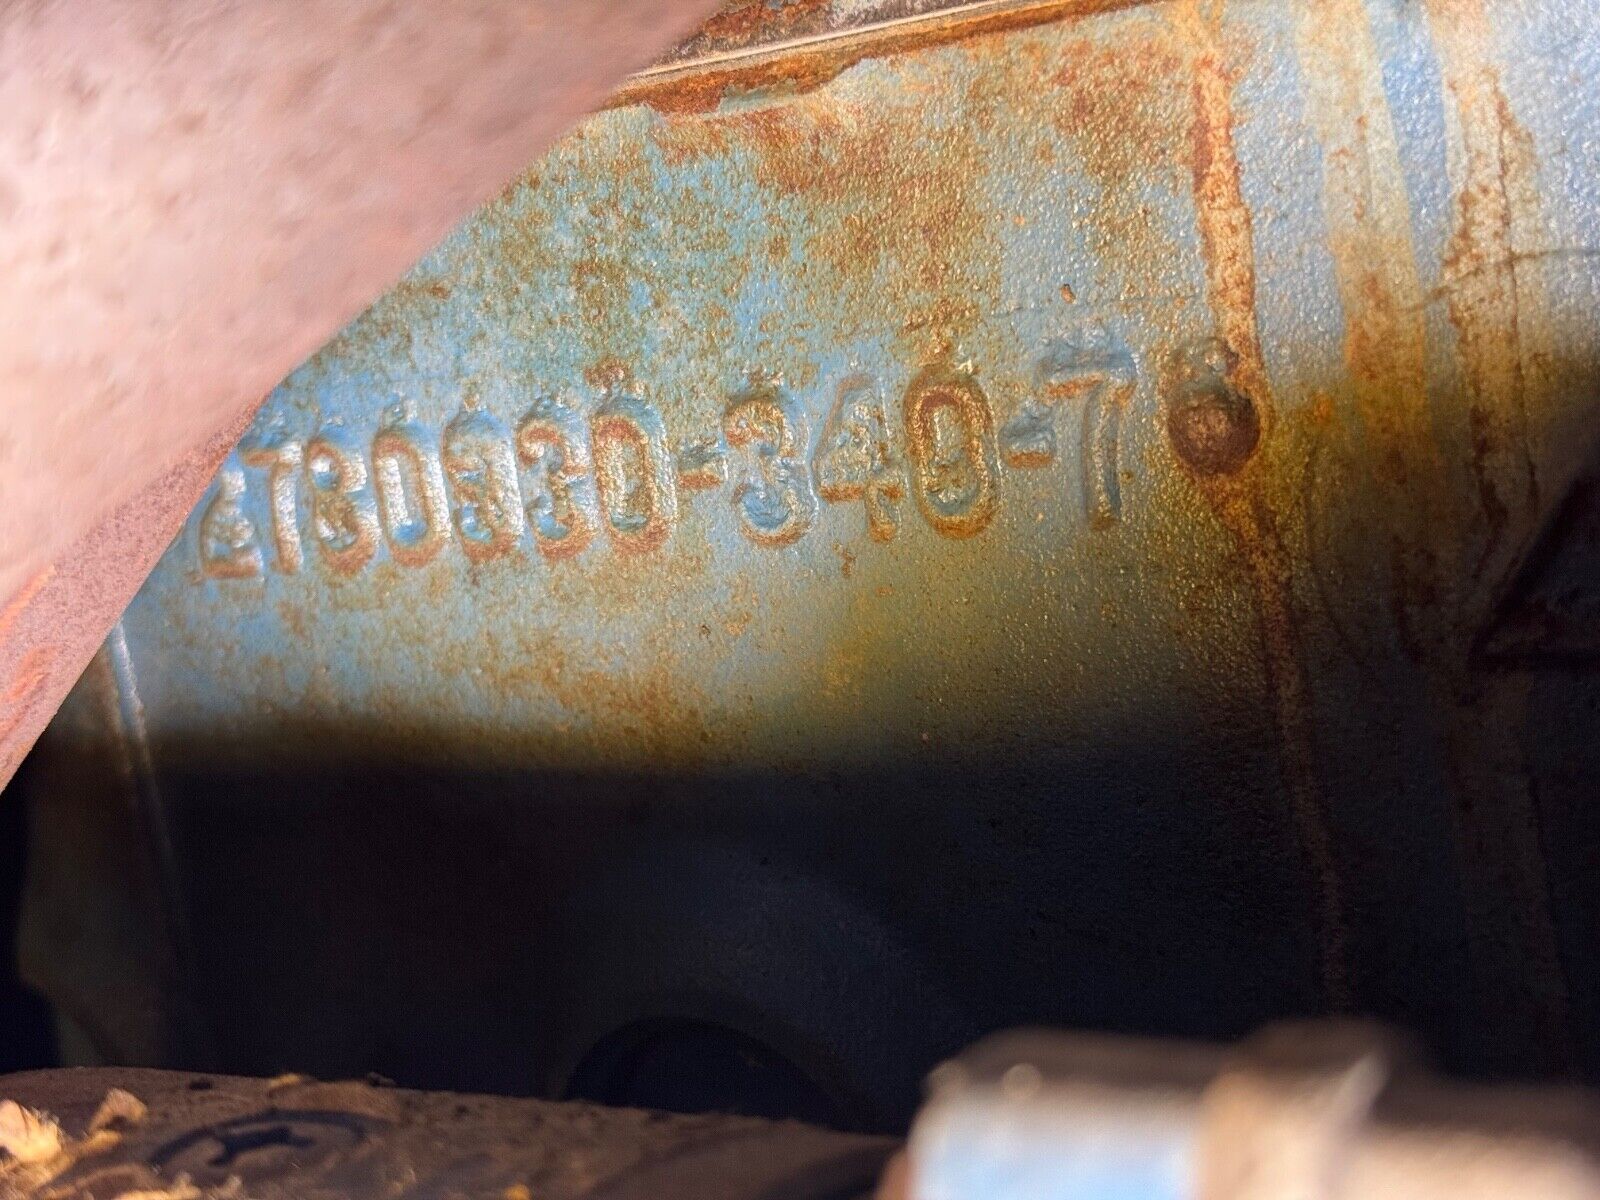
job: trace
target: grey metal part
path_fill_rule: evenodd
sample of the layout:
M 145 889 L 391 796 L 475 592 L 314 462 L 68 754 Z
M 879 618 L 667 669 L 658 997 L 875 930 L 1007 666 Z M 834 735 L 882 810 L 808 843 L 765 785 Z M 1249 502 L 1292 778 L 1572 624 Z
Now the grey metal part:
M 1423 1071 L 1393 1038 L 1371 1027 L 1309 1024 L 1268 1029 L 1235 1048 L 1033 1031 L 999 1034 L 933 1073 L 930 1098 L 913 1128 L 898 1200 L 1187 1200 L 1268 1200 L 1289 1195 L 1314 1200 L 1379 1196 L 1402 1200 L 1520 1195 L 1548 1200 L 1600 1197 L 1600 1106 L 1594 1096 L 1572 1091 L 1460 1087 Z

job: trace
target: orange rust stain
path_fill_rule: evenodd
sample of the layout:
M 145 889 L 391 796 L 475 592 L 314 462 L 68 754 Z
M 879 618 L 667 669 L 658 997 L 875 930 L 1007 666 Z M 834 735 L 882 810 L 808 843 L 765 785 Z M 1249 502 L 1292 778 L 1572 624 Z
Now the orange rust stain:
M 0 784 L 2 788 L 47 720 L 163 550 L 251 419 L 253 405 L 232 415 L 223 430 L 181 458 L 171 468 L 115 510 L 55 560 L 53 573 L 31 579 L 22 603 L 17 596 L 7 603 L 7 640 L 22 644 L 35 637 L 48 640 L 40 649 L 56 656 L 55 665 L 28 687 L 30 696 L 17 715 L 6 716 L 4 739 L 11 743 L 0 752 Z M 34 680 L 45 660 L 25 661 L 17 675 Z
M 747 578 L 741 576 L 736 582 L 730 596 L 730 606 L 723 621 L 723 627 L 729 637 L 737 639 L 741 637 L 754 619 L 760 603 L 759 593 Z
M 769 194 L 774 236 L 782 232 L 797 264 L 788 282 L 794 310 L 822 313 L 833 328 L 882 330 L 886 312 L 898 318 L 905 356 L 925 363 L 944 354 L 980 325 L 983 312 L 997 301 L 999 281 L 993 216 L 982 190 L 990 148 L 974 122 L 953 125 L 938 139 L 909 137 L 900 105 L 918 101 L 914 95 L 886 105 L 833 94 L 795 98 L 785 104 L 662 121 L 652 135 L 669 161 L 680 161 L 734 144 L 749 155 L 754 178 Z M 990 99 L 958 91 L 985 87 L 982 75 L 948 59 L 939 64 L 954 95 L 951 105 L 968 117 Z M 808 215 L 802 223 L 786 217 L 798 207 Z
M 288 631 L 296 642 L 306 642 L 312 636 L 308 610 L 306 604 L 292 600 L 282 600 L 276 606 L 279 616 Z
M 605 356 L 583 371 L 585 382 L 597 391 L 606 392 L 627 387 L 632 378 L 631 366 L 623 360 L 614 356 Z M 575 275 L 582 273 L 580 268 L 575 268 Z
M 39 646 L 31 649 L 23 656 L 5 692 L 0 695 L 0 705 L 14 706 L 23 704 L 36 693 L 47 677 L 56 657 L 54 649 L 47 646 Z
M 631 416 L 600 411 L 591 418 L 591 440 L 601 511 L 614 514 L 629 511 L 636 497 L 643 499 L 643 512 L 631 514 L 642 523 L 625 531 L 613 521 L 612 546 L 617 555 L 643 554 L 662 547 L 675 529 L 679 518 L 670 464 L 660 459 L 661 448 L 652 446 L 650 437 Z
M 1309 0 L 1299 18 L 1300 52 L 1309 112 L 1322 148 L 1324 200 L 1332 258 L 1346 319 L 1345 356 L 1357 385 L 1357 403 L 1369 430 L 1384 447 L 1378 470 L 1391 476 L 1400 466 L 1397 457 L 1415 442 L 1429 443 L 1422 291 L 1410 231 L 1410 212 L 1393 121 L 1383 89 L 1372 35 L 1361 0 Z
M 578 257 L 571 268 L 570 279 L 584 319 L 590 326 L 604 327 L 613 315 L 628 309 L 632 281 L 623 265 L 616 258 L 600 253 L 587 253 Z
M 847 579 L 852 575 L 857 558 L 856 554 L 843 543 L 835 542 L 834 549 L 840 560 L 840 576 Z
M 1264 670 L 1280 744 L 1280 761 L 1302 851 L 1318 881 L 1322 981 L 1330 1005 L 1344 1009 L 1350 1004 L 1346 920 L 1327 802 L 1317 775 L 1311 692 L 1299 645 L 1294 594 L 1294 560 L 1285 545 L 1263 460 L 1269 456 L 1275 409 L 1260 344 L 1255 305 L 1256 280 L 1251 215 L 1243 197 L 1240 166 L 1234 143 L 1233 78 L 1224 56 L 1223 3 L 1183 0 L 1168 11 L 1174 27 L 1188 45 L 1192 105 L 1191 144 L 1193 190 L 1207 281 L 1207 299 L 1215 329 L 1230 354 L 1228 381 L 1254 408 L 1262 433 L 1255 454 L 1231 473 L 1194 476 L 1194 482 L 1233 537 L 1248 572 L 1257 617 Z
M 518 646 L 508 653 L 472 657 L 472 665 L 481 669 L 490 686 L 509 695 L 536 693 L 549 696 L 579 720 L 594 727 L 604 754 L 619 761 L 644 762 L 666 769 L 694 769 L 704 765 L 715 730 L 706 715 L 707 698 L 687 680 L 669 648 L 671 638 L 657 630 L 642 637 L 633 649 L 633 667 L 620 671 L 606 663 L 592 660 L 557 633 L 530 631 L 517 634 Z
M 1148 183 L 1159 182 L 1163 191 L 1183 188 L 1182 165 L 1187 147 L 1184 121 L 1191 104 L 1184 93 L 1185 55 L 1168 25 L 1155 20 L 1134 25 L 1114 41 L 1092 37 L 1066 40 L 1052 57 L 1043 107 L 1076 159 L 1076 164 L 1096 187 L 1087 214 L 1095 252 L 1118 263 L 1134 293 L 1157 294 L 1170 289 L 1161 277 L 1180 256 L 1180 249 L 1167 234 L 1165 222 L 1153 216 L 1146 195 Z M 1062 295 L 1069 304 L 1075 298 L 1069 286 Z
M 1533 141 L 1512 113 L 1493 60 L 1493 33 L 1483 0 L 1426 0 L 1425 4 L 1461 144 L 1456 170 L 1455 224 L 1442 269 L 1448 314 L 1458 334 L 1458 353 L 1465 376 L 1473 472 L 1488 529 L 1483 561 L 1491 576 L 1506 565 L 1501 553 L 1514 557 L 1533 528 L 1538 502 L 1538 483 L 1529 443 L 1529 405 L 1534 376 L 1541 371 L 1535 338 L 1549 323 L 1541 311 L 1543 299 L 1531 272 L 1518 272 L 1518 251 L 1532 249 L 1541 225 Z
M 1322 150 L 1323 200 L 1329 247 L 1347 327 L 1344 352 L 1366 441 L 1355 468 L 1371 477 L 1379 494 L 1393 576 L 1394 619 L 1414 657 L 1432 655 L 1451 634 L 1440 597 L 1457 575 L 1446 532 L 1459 528 L 1459 516 L 1444 457 L 1434 438 L 1427 388 L 1423 291 L 1411 236 L 1410 213 L 1397 139 L 1366 10 L 1358 0 L 1312 0 L 1301 8 L 1297 30 L 1308 112 Z M 1370 557 L 1371 547 L 1361 538 L 1361 555 Z
M 736 260 L 728 243 L 730 226 L 718 205 L 665 199 L 652 155 L 640 153 L 636 139 L 609 135 L 616 121 L 601 120 L 576 129 L 541 162 L 538 174 L 525 176 L 505 194 L 503 218 L 469 224 L 466 235 L 493 247 L 493 253 L 465 254 L 452 263 L 457 301 L 470 294 L 483 322 L 567 341 L 590 363 L 663 333 L 684 356 L 709 360 L 733 335 L 713 308 L 686 304 L 684 287 L 696 290 L 698 263 Z M 671 254 L 642 258 L 631 251 L 646 240 L 659 237 L 665 203 L 671 208 Z M 413 319 L 403 303 L 387 314 L 399 325 Z M 539 390 L 559 389 L 572 381 L 538 378 Z M 567 226 L 571 238 L 550 236 L 553 222 Z M 359 331 L 373 320 L 368 316 L 352 328 Z
M 0 694 L 0 749 L 6 744 L 32 711 L 50 677 L 58 655 L 54 646 L 34 646 L 22 656 L 5 691 Z
M 690 54 L 743 47 L 758 39 L 765 41 L 814 34 L 825 29 L 832 7 L 832 0 L 785 0 L 775 6 L 770 0 L 737 0 L 720 10 L 705 23 L 684 50 Z
M 791 55 L 735 65 L 699 68 L 663 81 L 637 81 L 622 88 L 612 99 L 615 107 L 643 103 L 666 115 L 704 114 L 715 111 L 729 97 L 763 93 L 784 94 L 810 91 L 827 83 L 865 56 L 820 53 Z
M 961 540 L 979 535 L 992 521 L 998 508 L 998 470 L 992 405 L 970 374 L 942 363 L 925 368 L 908 386 L 902 404 L 907 452 L 912 474 L 912 492 L 930 527 L 943 536 Z M 933 500 L 943 471 L 937 433 L 940 412 L 950 415 L 952 425 L 959 430 L 966 481 L 962 486 L 972 494 L 961 512 L 944 510 Z
M 1442 283 L 1462 369 L 1470 439 L 1470 464 L 1485 525 L 1483 546 L 1466 579 L 1482 582 L 1455 616 L 1460 642 L 1475 638 L 1506 574 L 1517 564 L 1538 528 L 1540 488 L 1531 445 L 1534 408 L 1549 387 L 1550 350 L 1544 339 L 1552 326 L 1538 272 L 1519 268 L 1519 262 L 1545 245 L 1533 142 L 1510 108 L 1497 68 L 1489 10 L 1482 0 L 1424 0 L 1442 70 L 1453 134 L 1454 226 L 1442 266 Z M 1473 926 L 1492 989 L 1504 990 L 1507 975 L 1527 984 L 1536 1044 L 1546 1070 L 1570 1070 L 1573 1050 L 1569 994 L 1552 915 L 1527 748 L 1521 733 L 1528 716 L 1522 681 L 1483 680 L 1470 673 L 1463 653 L 1445 661 L 1436 683 L 1449 724 L 1445 735 L 1457 790 L 1458 839 L 1471 902 L 1485 907 Z
M 1218 334 L 1237 358 L 1233 382 L 1255 405 L 1264 431 L 1270 431 L 1274 413 L 1256 322 L 1252 216 L 1242 194 L 1240 167 L 1233 142 L 1232 75 L 1223 57 L 1220 4 L 1203 6 L 1198 0 L 1185 0 L 1173 9 L 1174 22 L 1190 43 L 1192 100 L 1191 151 L 1193 186 L 1206 273 L 1209 303 Z
M 29 579 L 0 611 L 0 648 L 3 646 L 11 631 L 32 601 L 53 577 L 55 570 L 53 566 L 47 566 Z

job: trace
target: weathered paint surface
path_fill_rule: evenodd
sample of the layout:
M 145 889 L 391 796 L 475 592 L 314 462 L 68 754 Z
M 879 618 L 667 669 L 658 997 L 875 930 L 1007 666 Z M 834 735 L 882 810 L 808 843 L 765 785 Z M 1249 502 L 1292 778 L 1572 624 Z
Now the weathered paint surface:
M 913 941 L 966 937 L 961 970 L 1023 974 L 1069 958 L 1084 981 L 1050 1020 L 1159 1024 L 1163 992 L 1182 990 L 1225 1028 L 1305 1006 L 1370 1009 L 1419 1025 L 1463 1057 L 1504 1065 L 1600 1062 L 1600 1048 L 1568 1019 L 1572 975 L 1595 971 L 1593 947 L 1563 941 L 1551 912 L 1540 820 L 1565 822 L 1591 776 L 1570 776 L 1535 802 L 1540 677 L 1493 675 L 1473 654 L 1533 540 L 1585 467 L 1600 393 L 1595 331 L 1600 112 L 1593 5 L 1309 0 L 1295 5 L 1180 0 L 1126 7 L 1094 5 L 952 34 L 934 21 L 755 63 L 642 77 L 476 217 L 272 396 L 122 623 L 154 780 L 275 758 L 312 775 L 350 768 L 698 779 L 715 820 L 757 825 L 768 787 L 831 823 L 834 861 L 904 853 L 972 904 L 956 918 L 897 877 L 850 884 Z M 1045 945 L 983 925 L 981 898 L 1010 886 L 1044 898 Z M 1192 946 L 1223 964 L 1195 984 Z M 890 850 L 876 808 L 909 840 Z

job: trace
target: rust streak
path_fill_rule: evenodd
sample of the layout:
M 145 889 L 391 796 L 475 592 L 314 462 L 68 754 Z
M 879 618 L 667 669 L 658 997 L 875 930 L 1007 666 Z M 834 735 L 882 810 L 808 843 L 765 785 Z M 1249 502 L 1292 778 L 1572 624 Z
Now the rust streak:
M 1260 448 L 1233 472 L 1195 476 L 1195 482 L 1234 538 L 1249 574 L 1258 621 L 1264 671 L 1280 745 L 1280 759 L 1297 833 L 1318 889 L 1322 984 L 1329 1004 L 1338 1010 L 1350 1007 L 1344 907 L 1326 800 L 1317 773 L 1309 681 L 1299 650 L 1293 590 L 1293 563 L 1266 493 L 1262 462 L 1274 424 L 1275 408 L 1261 348 L 1255 308 L 1256 278 L 1251 214 L 1243 196 L 1240 165 L 1234 143 L 1233 78 L 1223 55 L 1223 3 L 1183 0 L 1169 12 L 1175 28 L 1189 48 L 1193 110 L 1191 145 L 1194 197 L 1207 278 L 1207 299 L 1215 329 L 1230 354 L 1228 382 L 1250 403 L 1261 428 Z
M 1255 274 L 1251 214 L 1242 194 L 1240 167 L 1233 141 L 1232 81 L 1220 43 L 1222 5 L 1185 0 L 1173 10 L 1173 18 L 1193 49 L 1191 86 L 1193 103 L 1192 149 L 1193 185 L 1207 278 L 1208 299 L 1218 334 L 1237 358 L 1233 382 L 1255 405 L 1265 434 L 1270 431 L 1274 414 L 1255 315 Z
M 1399 455 L 1415 446 L 1431 446 L 1427 400 L 1422 290 L 1411 237 L 1409 205 L 1392 116 L 1382 86 L 1372 33 L 1360 0 L 1312 0 L 1302 7 L 1299 21 L 1300 61 L 1305 74 L 1308 109 L 1322 149 L 1324 207 L 1331 253 L 1346 322 L 1345 355 L 1355 381 L 1357 404 L 1368 430 L 1384 448 L 1375 465 L 1387 483 L 1404 482 Z
M 1364 6 L 1357 0 L 1313 0 L 1300 9 L 1297 33 L 1309 115 L 1322 150 L 1323 202 L 1330 252 L 1345 320 L 1344 353 L 1365 438 L 1361 464 L 1383 497 L 1395 591 L 1395 620 L 1411 653 L 1420 658 L 1439 652 L 1454 636 L 1441 599 L 1456 587 L 1456 562 L 1440 532 L 1461 527 L 1454 494 L 1432 427 L 1427 388 L 1424 297 L 1411 234 L 1410 207 L 1393 119 L 1382 83 L 1377 50 Z
M 84 669 L 104 636 L 169 542 L 167 531 L 182 525 L 182 517 L 248 424 L 250 412 L 236 413 L 222 432 L 196 448 L 72 546 L 56 567 L 33 577 L 6 606 L 0 640 L 0 655 L 18 655 L 12 678 L 34 680 L 9 702 L 0 729 L 0 789 L 5 785 L 60 700 L 66 685 Z M 46 662 L 36 651 L 50 655 L 45 676 L 37 677 Z
M 15 767 L 14 759 L 20 759 L 20 752 L 14 747 L 7 749 L 7 744 L 31 711 L 33 702 L 49 677 L 57 656 L 54 648 L 47 644 L 33 646 L 22 652 L 0 697 L 0 788 Z M 29 579 L 0 611 L 0 656 L 8 653 L 13 632 L 28 612 L 33 601 L 46 587 L 55 573 L 54 566 L 47 566 Z
M 1501 1004 L 1514 995 L 1524 1011 L 1541 1069 L 1571 1069 L 1571 1006 L 1551 909 L 1529 756 L 1521 734 L 1529 716 L 1520 681 L 1474 679 L 1464 657 L 1506 575 L 1520 562 L 1539 524 L 1539 485 L 1532 450 L 1532 408 L 1549 387 L 1549 351 L 1542 339 L 1552 326 L 1536 264 L 1522 270 L 1544 243 L 1532 139 L 1512 112 L 1495 62 L 1494 35 L 1484 0 L 1424 0 L 1450 103 L 1455 225 L 1442 266 L 1442 283 L 1462 369 L 1470 436 L 1471 466 L 1485 525 L 1483 546 L 1467 579 L 1476 586 L 1454 616 L 1462 652 L 1445 660 L 1439 681 L 1450 723 L 1444 735 L 1456 784 L 1456 831 L 1474 932 L 1473 959 L 1480 986 Z
M 760 40 L 774 40 L 811 33 L 826 19 L 832 7 L 826 0 L 795 0 L 775 6 L 764 0 L 735 0 L 712 15 L 691 40 L 691 44 L 737 47 L 753 44 Z
M 21 753 L 15 746 L 7 747 L 13 735 L 31 714 L 44 686 L 49 680 L 57 658 L 56 650 L 49 646 L 35 646 L 23 654 L 4 693 L 0 695 L 0 785 L 20 761 Z
M 11 631 L 32 601 L 51 579 L 55 572 L 54 566 L 47 566 L 29 579 L 0 611 L 0 649 L 3 647 Z
M 15 706 L 24 704 L 37 691 L 48 675 L 56 656 L 54 649 L 47 646 L 36 646 L 29 650 L 22 658 L 5 692 L 0 695 L 0 705 Z
M 1532 331 L 1546 326 L 1534 272 L 1519 271 L 1519 252 L 1538 244 L 1539 208 L 1532 141 L 1511 110 L 1492 57 L 1493 35 L 1483 0 L 1426 0 L 1424 6 L 1441 63 L 1445 87 L 1453 102 L 1447 114 L 1455 125 L 1452 168 L 1456 185 L 1454 228 L 1443 266 L 1448 313 L 1458 335 L 1458 352 L 1465 378 L 1472 447 L 1472 467 L 1488 532 L 1477 574 L 1493 580 L 1519 555 L 1537 520 L 1538 482 L 1529 443 L 1530 377 L 1540 370 Z

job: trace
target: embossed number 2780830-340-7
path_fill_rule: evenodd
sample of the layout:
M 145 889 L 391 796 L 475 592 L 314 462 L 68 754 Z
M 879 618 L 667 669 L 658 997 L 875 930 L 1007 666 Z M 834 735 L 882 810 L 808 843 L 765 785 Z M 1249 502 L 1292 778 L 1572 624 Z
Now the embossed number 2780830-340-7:
M 1136 381 L 1131 356 L 1115 345 L 1058 343 L 1040 361 L 1036 392 L 1003 427 L 997 427 L 991 403 L 971 371 L 951 366 L 928 366 L 909 383 L 902 400 L 905 453 L 897 450 L 879 386 L 867 375 L 850 375 L 837 386 L 814 447 L 806 411 L 778 382 L 759 378 L 729 399 L 716 432 L 672 447 L 657 409 L 618 388 L 585 415 L 557 398 L 538 398 L 513 426 L 471 401 L 438 433 L 392 408 L 364 445 L 341 425 L 327 425 L 306 440 L 271 433 L 249 440 L 224 467 L 198 521 L 199 560 L 205 577 L 251 579 L 267 570 L 296 574 L 313 558 L 335 574 L 357 574 L 384 549 L 400 566 L 425 566 L 453 543 L 474 563 L 520 554 L 530 544 L 551 561 L 578 554 L 601 536 L 619 553 L 648 553 L 670 538 L 689 495 L 733 484 L 730 497 L 743 532 L 757 546 L 793 544 L 816 523 L 820 503 L 862 503 L 868 536 L 886 542 L 896 535 L 909 500 L 936 533 L 964 539 L 984 531 L 996 514 L 1001 467 L 1038 468 L 1056 461 L 1057 420 L 1073 399 L 1082 404 L 1081 468 L 1086 515 L 1095 527 L 1118 519 L 1118 426 Z M 266 503 L 248 504 L 250 488 Z

